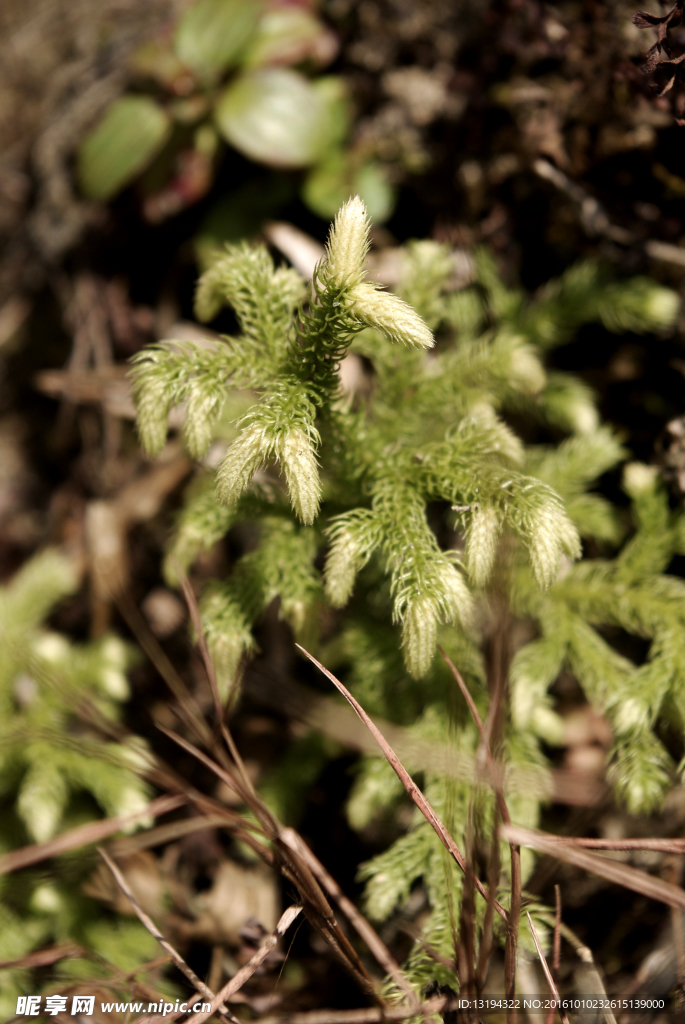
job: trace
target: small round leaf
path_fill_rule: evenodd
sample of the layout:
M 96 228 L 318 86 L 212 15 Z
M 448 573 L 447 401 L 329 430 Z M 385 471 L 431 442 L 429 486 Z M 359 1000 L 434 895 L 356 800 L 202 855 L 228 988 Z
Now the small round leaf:
M 382 223 L 392 214 L 395 203 L 395 193 L 381 166 L 375 162 L 368 162 L 356 168 L 343 151 L 335 149 L 324 161 L 309 172 L 302 188 L 302 197 L 308 208 L 324 219 L 332 219 L 338 210 L 352 195 L 357 194 L 362 198 L 370 216 L 375 223 Z
M 300 7 L 276 7 L 265 12 L 244 59 L 244 66 L 250 68 L 299 64 L 308 58 L 317 56 L 318 51 L 325 51 L 327 46 L 331 49 L 329 40 L 334 39 L 319 19 L 314 16 L 311 12 Z
M 322 98 L 304 76 L 292 70 L 272 68 L 246 74 L 226 89 L 220 97 L 215 110 L 217 125 L 228 142 L 250 159 L 276 167 L 289 168 L 305 167 L 317 161 L 327 141 L 326 106 Z
M 109 200 L 147 166 L 166 141 L 171 128 L 170 119 L 164 110 L 151 98 L 142 96 L 125 96 L 114 102 L 107 110 L 103 118 L 82 142 L 77 155 L 77 170 L 80 187 L 86 198 L 103 202 Z
M 381 223 L 387 220 L 393 212 L 396 200 L 395 191 L 381 165 L 374 161 L 370 161 L 359 168 L 355 176 L 355 189 L 365 203 L 370 218 L 376 223 Z
M 321 151 L 322 156 L 326 156 L 333 147 L 344 145 L 345 140 L 348 136 L 352 121 L 352 110 L 348 90 L 344 80 L 337 75 L 321 76 L 312 82 L 312 87 L 325 107 L 326 137 L 324 145 Z
M 328 158 L 309 172 L 302 186 L 302 197 L 308 208 L 325 220 L 332 219 L 340 208 L 353 193 L 353 184 L 349 166 L 342 151 L 334 150 Z
M 261 4 L 255 0 L 199 0 L 185 14 L 180 21 L 175 34 L 175 48 L 179 59 L 202 80 L 211 81 L 234 64 L 256 29 L 261 11 Z

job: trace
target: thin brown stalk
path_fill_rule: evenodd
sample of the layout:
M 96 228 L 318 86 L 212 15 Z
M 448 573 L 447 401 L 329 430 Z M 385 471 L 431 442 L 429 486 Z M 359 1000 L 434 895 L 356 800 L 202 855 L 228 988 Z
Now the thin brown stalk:
M 490 661 L 489 678 L 494 674 L 494 686 L 490 686 L 492 695 L 485 725 L 484 739 L 485 747 L 491 751 L 500 733 L 507 676 L 505 639 L 508 633 L 508 613 L 504 609 L 499 616 L 499 621 L 495 624 Z M 504 962 L 505 993 L 512 1006 L 515 995 L 515 986 L 519 922 L 521 911 L 521 875 L 520 852 L 517 844 L 510 844 L 511 877 L 510 882 L 510 906 L 508 915 Z M 507 1012 L 507 1024 L 516 1024 L 516 1012 L 510 1008 Z M 491 752 L 489 761 L 491 773 L 495 763 Z M 508 813 L 507 811 L 502 820 L 507 823 Z
M 559 836 L 557 839 L 559 843 L 591 849 L 618 851 L 646 850 L 650 851 L 676 854 L 685 854 L 685 839 L 671 838 L 641 838 L 612 840 L 599 838 L 592 838 Z
M 246 792 L 250 794 L 255 801 L 259 799 L 242 759 L 231 734 L 225 723 L 225 709 L 222 704 L 219 692 L 215 669 L 203 628 L 198 603 L 187 576 L 183 571 L 178 561 L 174 560 L 173 564 L 174 570 L 181 585 L 188 609 L 192 624 L 197 636 L 197 645 L 201 655 L 214 703 L 217 725 L 233 759 Z
M 526 912 L 530 930 L 535 944 L 544 974 L 546 979 L 553 999 L 560 1003 L 560 996 L 559 992 L 549 968 L 538 938 L 530 913 Z M 563 1024 L 569 1024 L 568 1018 L 563 1008 L 558 1005 L 558 1010 Z
M 682 992 L 685 985 L 685 932 L 682 909 L 670 907 L 672 935 L 675 952 L 677 980 L 679 988 Z M 667 880 L 677 884 L 681 881 L 683 872 L 683 856 L 676 856 L 669 859 L 664 866 L 664 874 Z
M 401 763 L 394 751 L 361 706 L 338 679 L 316 659 L 298 644 L 298 648 L 333 684 L 345 698 L 376 739 L 384 755 L 397 775 L 408 794 L 432 827 L 445 847 L 463 872 L 467 871 L 464 857 L 444 824 Z M 489 892 L 476 877 L 473 882 L 480 894 L 487 900 Z M 508 914 L 496 900 L 495 909 L 506 922 Z
M 503 833 L 507 839 L 539 851 L 588 871 L 613 883 L 623 886 L 640 894 L 674 907 L 685 908 L 685 891 L 679 887 L 650 875 L 645 872 L 627 865 L 558 841 L 556 836 L 510 825 L 502 827 Z
M 84 846 L 100 842 L 131 824 L 149 817 L 161 816 L 183 805 L 186 800 L 180 796 L 164 796 L 151 801 L 146 807 L 130 815 L 87 823 L 63 833 L 50 840 L 17 849 L 0 857 L 0 875 L 9 873 L 37 863 L 44 860 Z
M 236 785 L 236 781 L 230 773 L 223 770 L 222 778 L 236 790 L 251 808 L 268 832 L 272 832 L 272 838 L 282 841 L 283 830 L 269 812 L 254 788 L 230 732 L 223 721 L 223 712 L 214 667 L 203 630 L 197 601 L 187 578 L 177 564 L 176 571 L 182 587 L 191 619 L 197 635 L 197 640 L 214 701 L 217 719 L 224 739 L 236 765 L 242 785 Z M 364 983 L 363 987 L 368 988 L 370 981 L 352 948 L 335 924 L 329 907 L 325 900 L 319 901 L 316 897 L 320 891 L 312 877 L 313 884 L 306 887 L 315 897 L 314 902 L 320 904 L 317 909 L 332 928 L 330 938 L 335 948 L 343 954 L 343 959 L 352 966 L 356 974 Z M 372 934 L 366 937 L 372 941 L 376 938 L 376 953 L 382 944 L 369 924 L 368 929 Z M 408 993 L 415 1000 L 413 992 L 406 983 L 397 965 L 395 965 L 397 975 L 403 981 Z M 294 866 L 296 875 L 302 875 L 302 864 Z M 392 959 L 386 949 L 386 966 Z M 347 901 L 352 912 L 357 913 L 351 902 Z M 341 898 L 346 899 L 338 888 Z
M 197 991 L 209 999 L 214 1000 L 215 995 L 198 977 L 181 956 L 162 934 L 149 916 L 140 905 L 123 875 L 117 866 L 102 847 L 98 847 L 98 852 L 112 873 L 119 887 L 129 900 L 135 913 L 144 926 L 170 956 L 178 968 L 188 979 Z M 221 999 L 216 1005 L 222 1014 L 232 1020 L 235 1024 L 239 1024 Z
M 505 823 L 512 823 L 501 786 L 502 776 L 501 770 L 497 765 L 492 752 L 487 732 L 471 694 L 461 674 L 442 647 L 438 645 L 438 651 L 450 670 L 465 700 L 478 729 L 492 779 L 493 788 L 495 792 L 499 809 Z
M 555 981 L 560 966 L 561 944 L 561 892 L 559 884 L 555 884 L 555 902 L 556 906 L 555 913 L 555 921 L 553 945 L 553 970 Z
M 494 900 L 500 872 L 499 849 L 499 827 L 496 813 L 495 815 L 491 851 L 489 859 L 488 872 L 488 883 L 490 895 L 486 906 L 481 935 L 481 939 L 475 975 L 476 991 L 478 996 L 483 992 L 487 978 L 494 939 L 493 931 L 494 919 Z
M 298 906 L 291 906 L 282 915 L 275 930 L 264 942 L 257 952 L 229 981 L 217 994 L 212 1001 L 212 1008 L 208 1011 L 202 1011 L 189 1018 L 186 1024 L 201 1024 L 212 1016 L 218 1006 L 224 1001 L 229 1001 L 242 987 L 266 958 L 271 949 L 275 946 L 301 912 L 302 908 Z
M 248 845 L 263 859 L 272 865 L 273 859 L 271 851 L 256 841 L 252 833 L 259 830 L 257 825 L 247 822 L 243 817 L 220 802 L 205 795 L 191 786 L 168 765 L 158 757 L 149 755 L 147 769 L 140 773 L 143 778 L 160 789 L 176 794 L 201 813 L 207 815 L 218 815 L 224 818 L 225 825 L 230 828 L 235 836 Z M 102 728 L 105 735 L 117 742 L 124 742 L 131 735 L 126 729 L 119 726 L 110 732 L 106 731 L 110 720 L 100 721 L 97 716 L 91 717 L 90 713 L 82 719 L 97 728 Z M 179 739 L 176 734 L 157 723 L 158 728 L 177 742 Z M 226 780 L 237 791 L 235 781 L 231 775 Z
M 82 958 L 88 955 L 86 951 L 77 945 L 65 945 L 45 949 L 33 952 L 21 958 L 8 961 L 0 961 L 0 970 L 9 969 L 21 969 L 26 970 L 49 966 L 66 959 Z
M 305 914 L 324 937 L 340 960 L 353 975 L 362 989 L 373 998 L 382 1003 L 375 990 L 372 980 L 351 944 L 336 922 L 333 912 L 308 865 L 281 840 L 283 829 L 256 793 L 246 793 L 239 780 L 187 741 L 170 730 L 161 727 L 162 731 L 240 794 L 262 825 L 265 836 L 271 840 L 280 854 L 282 871 L 297 887 L 303 901 Z
M 552 974 L 555 984 L 557 983 L 559 966 L 560 966 L 561 934 L 561 895 L 559 885 L 555 885 L 555 922 L 553 934 L 553 949 Z M 546 1024 L 552 1024 L 554 1017 L 554 1010 L 550 1009 L 546 1019 Z
M 156 827 L 133 836 L 115 840 L 108 844 L 109 853 L 116 858 L 128 856 L 135 851 L 152 848 L 197 832 L 226 825 L 226 815 L 211 815 L 187 818 Z
M 214 667 L 203 629 L 197 601 L 187 576 L 183 571 L 178 561 L 174 560 L 172 564 L 182 589 L 197 639 L 197 643 L 204 665 L 214 703 L 217 723 L 219 725 L 223 722 L 224 711 L 221 701 Z
M 500 610 L 493 628 L 492 638 L 488 646 L 488 677 L 491 696 L 485 727 L 488 744 L 492 750 L 500 733 L 503 710 L 503 703 L 507 679 L 507 672 L 506 667 L 507 653 L 505 642 L 508 632 L 508 624 L 509 616 L 508 611 L 500 606 Z M 504 577 L 509 572 L 506 556 L 500 572 Z
M 163 726 L 158 725 L 159 730 L 203 764 L 228 786 L 247 804 L 258 819 L 265 835 L 271 838 L 278 834 L 278 824 L 262 800 L 253 798 L 254 790 L 247 792 L 241 780 L 237 778 L 226 768 L 218 764 L 211 758 L 175 732 Z
M 507 936 L 505 948 L 505 992 L 508 1000 L 513 1000 L 515 996 L 515 983 L 517 959 L 518 933 L 518 924 L 521 912 L 521 896 L 522 888 L 520 846 L 516 843 L 510 843 L 511 857 L 511 900 L 509 910 Z M 510 1024 L 516 1024 L 516 1012 L 512 1009 L 507 1011 L 507 1018 Z
M 676 955 L 676 963 L 678 984 L 682 992 L 685 987 L 685 930 L 683 922 L 683 911 L 672 907 L 671 910 L 671 919 L 674 944 Z
M 452 958 L 443 955 L 422 937 L 421 929 L 411 922 L 405 921 L 397 923 L 398 930 L 409 936 L 426 952 L 429 957 L 450 970 L 456 973 L 457 967 L 456 961 Z
M 378 994 L 371 978 L 351 943 L 336 921 L 333 911 L 308 864 L 281 837 L 282 829 L 273 841 L 280 855 L 281 870 L 296 886 L 303 901 L 305 914 L 311 923 L 324 937 L 337 957 L 352 974 L 363 991 L 382 1006 L 384 1002 Z
M 604 1005 L 608 1002 L 605 986 L 602 978 L 595 964 L 591 949 L 584 944 L 567 925 L 560 921 L 559 932 L 574 949 L 577 955 L 585 967 L 586 972 L 591 982 L 591 991 L 601 995 Z M 613 1012 L 609 1009 L 603 1009 L 606 1024 L 617 1024 Z
M 343 745 L 368 753 L 377 752 L 377 744 L 351 707 L 341 706 L 336 696 L 315 698 L 309 690 L 264 668 L 253 665 L 251 671 L 251 694 L 264 705 L 285 713 L 291 718 L 304 722 Z M 472 756 L 444 744 L 419 739 L 404 727 L 382 720 L 375 716 L 374 721 L 393 747 L 405 766 L 432 772 L 468 782 L 475 786 L 489 782 L 491 773 Z M 606 785 L 589 773 L 540 767 L 511 765 L 500 781 L 500 786 L 513 792 L 524 791 L 545 801 L 580 806 L 594 805 L 603 800 L 608 791 Z
M 257 824 L 248 821 L 233 810 L 218 801 L 196 790 L 180 777 L 167 765 L 158 760 L 156 767 L 149 774 L 150 779 L 155 785 L 179 794 L 200 813 L 209 817 L 217 816 L 223 819 L 224 827 L 228 828 L 236 838 L 248 845 L 262 860 L 273 866 L 273 852 L 256 838 L 255 834 L 266 836 L 265 832 Z M 175 733 L 169 732 L 170 738 L 175 738 Z M 165 727 L 158 726 L 162 732 Z M 191 747 L 193 753 L 197 749 Z
M 241 756 L 230 731 L 224 722 L 221 725 L 221 733 L 228 749 L 232 756 L 246 792 L 251 796 L 253 800 L 260 800 Z
M 512 842 L 510 846 L 511 864 L 511 903 L 508 921 L 507 938 L 505 952 L 505 985 L 507 1000 L 513 999 L 515 995 L 515 982 L 519 921 L 521 905 L 521 861 L 520 846 Z M 489 716 L 489 730 L 484 726 L 475 703 L 461 674 L 442 648 L 438 647 L 439 652 L 450 670 L 467 704 L 479 731 L 501 816 L 506 825 L 511 824 L 511 819 L 500 783 L 501 775 L 492 752 L 490 740 L 497 715 Z M 501 701 L 503 693 L 502 686 L 498 685 L 492 702 Z M 501 653 L 498 649 L 498 684 L 504 675 L 499 664 L 501 660 Z
M 281 840 L 297 852 L 309 867 L 314 875 L 323 887 L 336 902 L 356 930 L 387 975 L 391 977 L 406 995 L 410 1005 L 414 1005 L 418 1008 L 418 1000 L 414 990 L 407 981 L 404 974 L 387 947 L 367 920 L 343 892 L 337 883 L 302 839 L 293 829 L 287 828 L 281 832 Z
M 195 700 L 156 638 L 146 621 L 128 594 L 117 594 L 114 598 L 120 613 L 127 623 L 141 648 L 146 654 L 177 700 L 180 715 L 198 740 L 205 743 L 211 741 L 211 732 Z
M 210 965 L 207 981 L 208 987 L 214 991 L 219 988 L 224 971 L 223 963 L 225 952 L 223 945 L 213 944 Z
M 449 879 L 446 877 L 446 889 L 453 932 L 453 938 L 458 971 L 459 991 L 469 998 L 474 996 L 475 944 L 475 927 L 474 866 L 475 860 L 473 817 L 473 800 L 471 800 L 468 812 L 468 819 L 466 835 L 466 860 L 467 868 L 462 889 L 458 934 L 454 934 L 455 930 L 453 907 Z M 447 874 L 448 863 L 444 863 Z
M 272 851 L 257 841 L 252 833 L 258 830 L 257 826 L 249 822 L 220 802 L 209 797 L 193 788 L 168 765 L 158 757 L 148 756 L 148 766 L 141 776 L 160 789 L 182 796 L 185 801 L 193 806 L 200 812 L 207 815 L 218 814 L 224 818 L 226 827 L 230 828 L 234 836 L 252 848 L 256 854 L 272 866 L 273 862 Z M 78 712 L 83 721 L 102 732 L 104 736 L 116 742 L 124 742 L 132 734 L 121 725 L 103 717 L 95 707 L 81 705 Z M 235 779 L 227 776 L 230 785 L 242 794 L 242 790 L 236 789 Z M 203 721 L 209 742 L 213 744 L 214 739 Z M 217 756 L 226 756 L 221 747 L 217 752 Z M 165 733 L 165 727 L 158 723 L 159 730 Z M 175 738 L 175 734 L 167 731 L 171 738 Z

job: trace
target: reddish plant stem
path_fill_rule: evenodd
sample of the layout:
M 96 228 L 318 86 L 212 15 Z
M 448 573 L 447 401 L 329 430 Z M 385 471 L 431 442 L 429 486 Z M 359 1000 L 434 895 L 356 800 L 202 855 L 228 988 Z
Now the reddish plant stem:
M 505 987 L 507 999 L 513 1000 L 515 993 L 515 983 L 518 934 L 518 925 L 521 907 L 521 863 L 520 846 L 510 842 L 511 860 L 511 902 L 505 951 Z M 449 668 L 470 710 L 479 731 L 483 748 L 491 775 L 499 809 L 505 824 L 511 826 L 511 819 L 500 783 L 500 775 L 492 752 L 491 743 L 492 730 L 499 716 L 498 712 L 488 715 L 488 725 L 484 725 L 469 690 L 461 674 L 440 646 L 439 651 Z M 503 695 L 503 683 L 504 674 L 502 667 L 503 652 L 501 640 L 498 636 L 494 661 L 496 668 L 496 682 L 493 703 L 501 702 Z M 512 1013 L 510 1024 L 515 1024 Z

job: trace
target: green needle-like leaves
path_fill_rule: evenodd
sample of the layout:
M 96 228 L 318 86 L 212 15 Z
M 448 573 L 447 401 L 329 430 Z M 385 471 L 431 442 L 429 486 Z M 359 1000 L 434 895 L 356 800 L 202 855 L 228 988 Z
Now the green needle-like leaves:
M 185 568 L 235 526 L 248 527 L 249 543 L 225 579 L 209 587 L 204 600 L 205 627 L 225 694 L 255 645 L 253 629 L 272 601 L 297 635 L 314 647 L 326 636 L 328 664 L 339 664 L 367 708 L 445 743 L 450 720 L 453 742 L 464 755 L 475 756 L 476 736 L 462 719 L 456 725 L 446 677 L 435 655 L 438 641 L 451 651 L 480 702 L 486 694 L 482 646 L 501 621 L 527 624 L 515 633 L 502 743 L 511 764 L 545 764 L 538 739 L 558 743 L 561 729 L 549 691 L 561 672 L 573 673 L 590 701 L 609 718 L 616 738 L 609 765 L 616 793 L 635 812 L 655 807 L 677 771 L 655 730 L 660 721 L 685 735 L 685 587 L 665 574 L 672 557 L 685 550 L 683 516 L 670 510 L 655 468 L 631 462 L 624 471 L 631 512 L 617 508 L 597 489 L 598 480 L 628 456 L 611 430 L 601 425 L 593 393 L 581 380 L 545 367 L 545 349 L 570 342 L 579 325 L 592 320 L 613 331 L 663 331 L 678 311 L 674 294 L 647 280 L 612 282 L 593 264 L 576 265 L 530 300 L 521 290 L 504 286 L 488 253 L 474 254 L 474 284 L 455 291 L 455 256 L 437 242 L 411 242 L 402 255 L 403 277 L 396 295 L 365 278 L 370 226 L 364 203 L 352 196 L 335 217 L 323 258 L 308 284 L 291 268 L 276 266 L 264 246 L 231 245 L 198 282 L 197 315 L 208 322 L 228 303 L 241 329 L 237 336 L 196 344 L 168 341 L 139 353 L 132 372 L 141 440 L 152 455 L 166 443 L 168 413 L 182 406 L 186 448 L 198 459 L 226 444 L 213 484 L 205 466 L 181 514 L 171 550 Z M 407 899 L 413 878 L 445 876 L 439 854 L 419 826 L 368 868 L 370 904 L 378 915 Z M 352 816 L 359 824 L 381 804 L 378 772 L 367 765 L 355 785 Z M 428 884 L 434 912 L 428 932 L 452 955 L 444 882 Z M 638 665 L 611 641 L 617 629 L 648 642 L 647 657 Z M 455 838 L 466 828 L 468 786 L 456 783 L 451 805 Z M 518 821 L 535 826 L 540 796 L 509 794 Z M 355 388 L 342 393 L 340 363 L 352 352 L 349 367 Z M 543 444 L 525 444 L 512 425 L 526 423 Z M 437 804 L 444 799 L 444 780 L 428 773 Z M 417 955 L 411 963 L 418 979 L 429 967 Z M 453 879 L 452 897 L 458 901 L 460 880 Z M 45 779 L 30 782 L 42 794 Z M 602 557 L 581 557 L 586 547 Z

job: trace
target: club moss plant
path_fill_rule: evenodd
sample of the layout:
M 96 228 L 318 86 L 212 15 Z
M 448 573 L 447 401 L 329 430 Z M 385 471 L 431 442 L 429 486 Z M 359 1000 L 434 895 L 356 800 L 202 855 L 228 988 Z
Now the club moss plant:
M 617 798 L 636 814 L 656 809 L 682 769 L 662 742 L 663 726 L 682 738 L 685 683 L 685 585 L 667 572 L 674 555 L 685 552 L 684 516 L 672 510 L 656 468 L 628 461 L 623 470 L 624 504 L 610 502 L 599 488 L 600 479 L 630 457 L 611 427 L 601 422 L 592 391 L 576 376 L 546 368 L 546 352 L 572 341 L 580 325 L 596 321 L 614 333 L 662 332 L 673 325 L 679 305 L 674 293 L 645 278 L 613 282 L 592 262 L 575 265 L 532 298 L 502 282 L 489 255 L 476 252 L 470 283 L 459 283 L 452 252 L 431 240 L 406 245 L 397 296 L 366 277 L 369 223 L 362 200 L 353 197 L 340 210 L 311 283 L 289 267 L 277 267 L 264 245 L 230 245 L 199 281 L 196 299 L 197 318 L 210 322 L 226 304 L 235 312 L 241 333 L 208 344 L 168 341 L 146 348 L 134 360 L 133 381 L 141 443 L 152 456 L 166 444 L 168 414 L 175 405 L 185 405 L 184 441 L 199 465 L 170 544 L 166 568 L 169 580 L 236 527 L 248 525 L 254 539 L 223 579 L 208 584 L 202 600 L 203 622 L 225 696 L 256 647 L 253 629 L 273 601 L 298 638 L 343 679 L 368 712 L 402 725 L 419 739 L 475 758 L 479 737 L 450 674 L 436 651 L 439 642 L 459 668 L 484 719 L 494 701 L 499 710 L 490 732 L 497 756 L 512 770 L 546 766 L 543 744 L 561 744 L 564 731 L 549 690 L 562 673 L 570 673 L 614 731 L 606 768 Z M 406 903 L 418 882 L 424 884 L 431 910 L 423 935 L 449 957 L 463 881 L 423 818 L 417 817 L 391 847 L 363 867 L 368 913 L 381 920 Z M 483 838 L 492 834 L 494 800 L 467 781 L 431 769 L 422 773 L 424 790 L 463 849 L 469 821 Z M 365 756 L 358 768 L 347 810 L 351 824 L 361 830 L 396 807 L 404 795 L 384 760 Z M 306 736 L 288 757 L 271 795 L 290 794 L 311 781 L 327 756 L 325 746 Z M 526 826 L 538 823 L 542 796 L 519 786 L 507 794 L 513 820 Z M 416 982 L 455 979 L 417 943 L 407 968 Z M 340 363 L 351 354 L 364 372 L 355 392 L 341 389 Z M 646 657 L 634 660 L 625 636 L 646 640 Z M 216 472 L 207 468 L 207 453 L 228 442 Z M 501 857 L 501 900 L 507 904 L 507 858 Z M 524 884 L 532 859 L 523 855 Z

